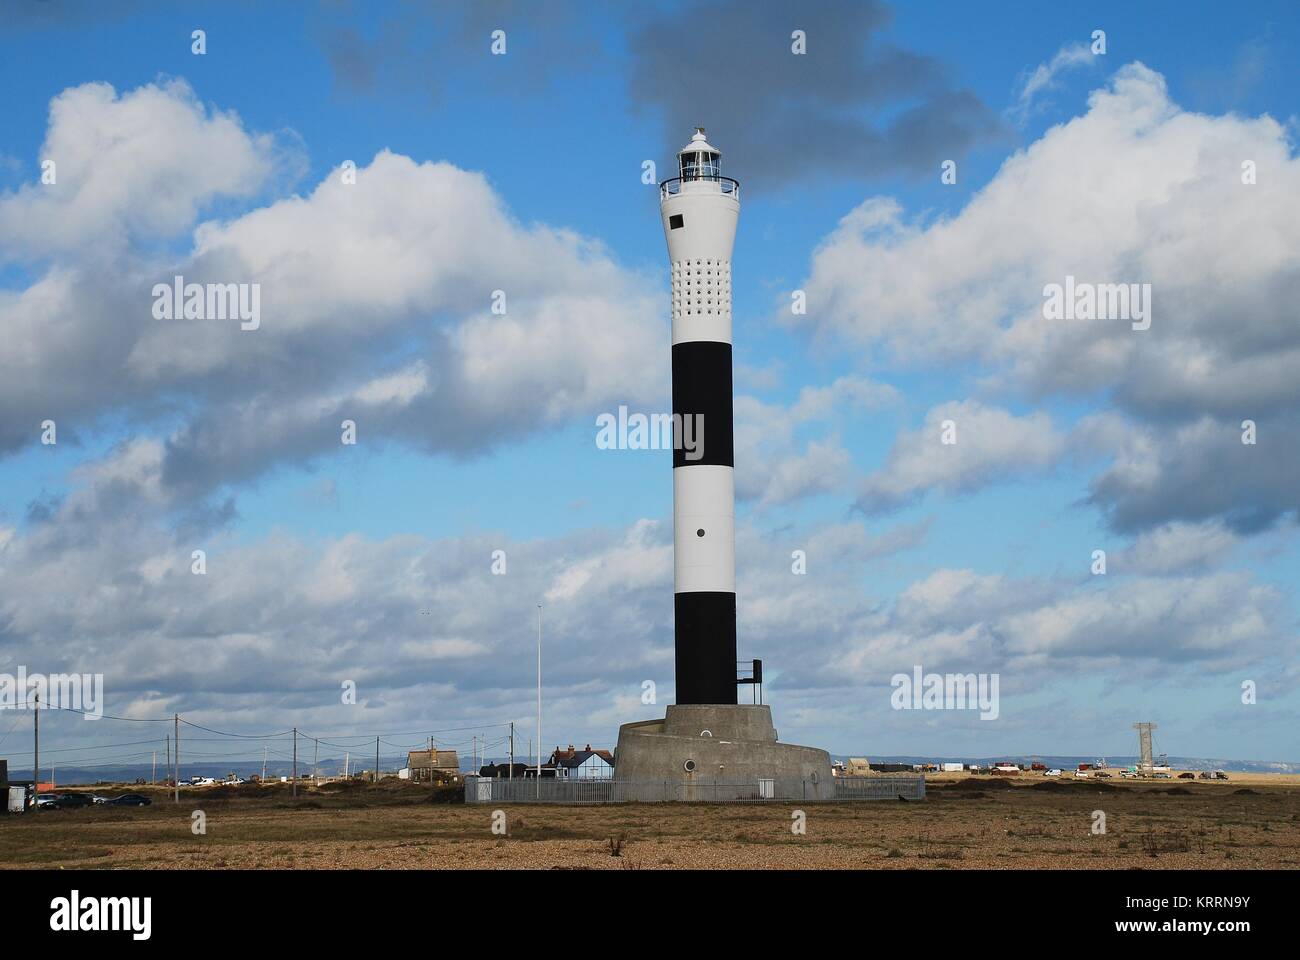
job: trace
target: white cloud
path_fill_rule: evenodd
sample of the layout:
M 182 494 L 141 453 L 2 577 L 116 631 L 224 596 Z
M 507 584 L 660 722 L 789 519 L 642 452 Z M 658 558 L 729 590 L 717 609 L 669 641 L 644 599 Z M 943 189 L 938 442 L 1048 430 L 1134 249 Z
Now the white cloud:
M 1112 568 L 1117 572 L 1135 571 L 1148 574 L 1163 574 L 1193 571 L 1220 566 L 1242 539 L 1218 519 L 1202 523 L 1177 522 L 1165 524 L 1140 533 L 1131 547 L 1119 554 Z
M 872 198 L 847 215 L 816 251 L 805 284 L 811 308 L 802 322 L 854 344 L 874 359 L 936 367 L 974 363 L 988 390 L 1104 401 L 1128 419 L 1159 427 L 1150 431 L 1166 489 L 1181 486 L 1163 467 L 1180 461 L 1165 425 L 1210 419 L 1225 436 L 1245 418 L 1256 419 L 1273 441 L 1250 450 L 1255 463 L 1220 476 L 1221 502 L 1197 508 L 1191 489 L 1140 510 L 1115 489 L 1103 505 L 1144 525 L 1253 507 L 1266 519 L 1297 508 L 1296 492 L 1275 490 L 1259 474 L 1286 475 L 1300 441 L 1293 426 L 1300 403 L 1300 327 L 1293 320 L 1300 279 L 1300 168 L 1284 128 L 1270 117 L 1212 116 L 1187 112 L 1170 100 L 1162 76 L 1137 63 L 1119 69 L 1108 87 L 1092 92 L 1086 113 L 1045 133 L 1038 141 L 1008 159 L 994 177 L 957 215 L 928 223 L 907 221 L 895 200 Z M 1128 320 L 1050 321 L 1043 319 L 1043 288 L 1069 276 L 1088 283 L 1150 283 L 1154 310 L 1150 330 L 1135 331 Z M 1256 164 L 1257 184 L 1242 184 L 1242 162 Z
M 858 504 L 869 512 L 887 511 L 906 504 L 935 488 L 949 494 L 962 494 L 1024 471 L 1041 471 L 1052 467 L 1066 451 L 1066 439 L 1056 432 L 1048 415 L 1039 412 L 1022 417 L 969 400 L 944 404 L 930 410 L 920 430 L 899 432 L 883 466 L 865 478 L 860 488 Z M 943 443 L 946 421 L 952 421 L 954 443 Z
M 1023 123 L 1028 117 L 1033 109 L 1035 99 L 1041 94 L 1054 86 L 1057 79 L 1064 72 L 1087 65 L 1095 64 L 1097 59 L 1088 45 L 1080 43 L 1063 45 L 1049 62 L 1039 64 L 1033 71 L 1026 72 L 1017 95 L 1017 104 L 1011 112 Z
M 789 406 L 765 403 L 747 394 L 736 397 L 734 432 L 737 496 L 740 501 L 754 501 L 761 509 L 790 503 L 805 497 L 847 488 L 852 478 L 851 456 L 834 434 L 809 440 L 800 452 L 797 439 L 800 429 L 819 423 L 832 423 L 838 418 L 898 402 L 898 393 L 893 387 L 855 376 L 844 376 L 822 387 L 804 387 Z
M 191 226 L 201 206 L 218 197 L 250 197 L 258 192 L 276 167 L 291 161 L 268 135 L 248 136 L 236 114 L 207 109 L 183 80 L 173 80 L 119 93 L 108 83 L 91 83 L 67 89 L 51 100 L 49 127 L 39 159 L 55 163 L 55 184 L 35 183 L 0 197 L 0 247 L 9 255 L 24 260 L 73 250 L 94 258 L 134 237 L 169 237 Z
M 118 94 L 102 83 L 68 89 L 53 102 L 47 139 L 61 156 L 59 193 L 32 184 L 0 199 L 0 222 L 18 245 L 53 256 L 43 275 L 25 290 L 0 292 L 0 324 L 8 338 L 0 362 L 0 452 L 34 441 L 32 424 L 53 417 L 63 432 L 90 426 L 107 413 L 166 417 L 181 424 L 165 444 L 162 482 L 192 497 L 257 475 L 277 462 L 307 460 L 337 446 L 339 419 L 354 418 L 367 440 L 398 439 L 430 451 L 472 452 L 624 402 L 647 404 L 668 392 L 667 328 L 655 282 L 616 263 L 599 243 L 564 229 L 517 222 L 482 174 L 380 151 L 349 185 L 333 170 L 306 196 L 288 196 L 222 221 L 192 222 L 214 196 L 250 199 L 278 173 L 277 186 L 293 178 L 269 137 L 247 131 L 236 116 L 203 108 L 188 87 L 177 81 Z M 153 319 L 151 288 L 179 274 L 189 282 L 257 283 L 261 296 L 261 328 L 242 332 L 237 322 Z M 158 241 L 192 228 L 192 250 L 176 257 L 159 253 Z M 506 315 L 490 312 L 494 290 L 506 292 Z
M 877 681 L 921 663 L 927 670 L 1002 673 L 1004 684 L 1031 685 L 1030 678 L 1053 679 L 1062 676 L 1190 668 L 1202 679 L 1249 664 L 1274 663 L 1295 642 L 1285 599 L 1279 591 L 1242 573 L 1212 573 L 1201 576 L 1147 577 L 1084 584 L 979 574 L 974 571 L 941 569 L 906 589 L 889 608 L 867 619 L 855 635 L 843 637 L 828 674 Z

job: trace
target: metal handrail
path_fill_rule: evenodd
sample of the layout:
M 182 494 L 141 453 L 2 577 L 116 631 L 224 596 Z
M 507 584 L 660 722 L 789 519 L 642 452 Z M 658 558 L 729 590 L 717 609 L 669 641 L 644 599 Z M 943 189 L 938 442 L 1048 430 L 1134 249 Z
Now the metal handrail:
M 679 176 L 662 181 L 659 185 L 662 198 L 679 193 L 683 182 L 707 181 L 721 183 L 721 193 L 738 198 L 740 183 L 735 179 L 718 175 L 702 175 L 685 178 Z

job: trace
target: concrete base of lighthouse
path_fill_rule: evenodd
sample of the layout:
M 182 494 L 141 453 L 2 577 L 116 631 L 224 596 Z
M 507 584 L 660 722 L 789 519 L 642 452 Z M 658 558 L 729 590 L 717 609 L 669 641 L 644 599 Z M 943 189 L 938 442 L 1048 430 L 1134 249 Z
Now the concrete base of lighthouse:
M 762 781 L 770 781 L 773 799 L 833 800 L 835 789 L 828 752 L 810 747 L 779 743 L 768 705 L 670 705 L 664 718 L 621 725 L 615 756 L 615 776 L 624 799 L 645 802 L 677 799 L 690 801 L 767 799 Z

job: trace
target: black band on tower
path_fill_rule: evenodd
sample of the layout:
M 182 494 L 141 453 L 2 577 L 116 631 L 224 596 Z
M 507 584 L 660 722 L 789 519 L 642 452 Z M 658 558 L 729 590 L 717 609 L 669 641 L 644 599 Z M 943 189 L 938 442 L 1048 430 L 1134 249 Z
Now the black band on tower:
M 736 668 L 736 601 L 734 593 L 716 592 L 675 593 L 675 634 L 676 704 L 737 704 Z
M 694 465 L 722 465 L 734 467 L 734 448 L 732 414 L 732 346 L 728 343 L 713 341 L 693 341 L 674 344 L 672 348 L 672 412 L 682 418 L 684 432 L 691 436 L 684 422 L 686 417 L 702 416 L 703 440 L 695 433 L 698 449 L 692 452 L 675 443 L 673 458 L 673 468 Z

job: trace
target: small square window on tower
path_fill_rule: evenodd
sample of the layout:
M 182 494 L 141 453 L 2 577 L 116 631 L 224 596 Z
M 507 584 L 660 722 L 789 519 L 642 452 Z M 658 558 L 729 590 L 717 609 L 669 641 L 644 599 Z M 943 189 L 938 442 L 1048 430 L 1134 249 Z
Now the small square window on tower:
M 670 229 L 676 229 L 684 227 L 684 216 L 681 214 L 674 214 L 669 216 L 669 223 Z

